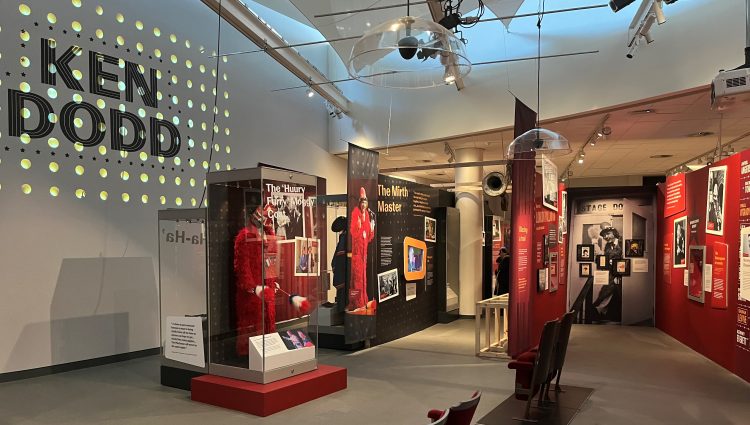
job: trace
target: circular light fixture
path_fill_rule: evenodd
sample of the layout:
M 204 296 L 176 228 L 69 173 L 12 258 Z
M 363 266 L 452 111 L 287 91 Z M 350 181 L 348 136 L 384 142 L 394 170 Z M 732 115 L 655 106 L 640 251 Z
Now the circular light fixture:
M 407 16 L 388 21 L 373 28 L 356 41 L 347 64 L 349 75 L 353 78 L 368 84 L 381 87 L 409 89 L 427 88 L 451 84 L 469 74 L 471 67 L 463 42 L 450 31 L 435 22 L 411 16 Z
M 307 97 L 310 98 L 314 97 L 315 93 L 310 87 L 307 91 Z
M 550 157 L 566 155 L 571 152 L 570 144 L 566 138 L 558 133 L 544 128 L 534 128 L 524 133 L 518 137 L 508 146 L 507 157 L 511 159 L 520 154 L 533 152 L 539 155 Z

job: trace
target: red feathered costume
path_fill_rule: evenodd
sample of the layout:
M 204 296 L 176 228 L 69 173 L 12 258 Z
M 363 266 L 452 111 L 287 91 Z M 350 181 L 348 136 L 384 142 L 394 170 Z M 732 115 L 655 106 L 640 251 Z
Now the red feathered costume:
M 239 232 L 234 241 L 234 269 L 236 281 L 237 343 L 237 354 L 241 356 L 248 356 L 248 337 L 275 332 L 276 324 L 275 315 L 275 301 L 276 273 L 274 267 L 267 267 L 265 282 L 263 278 L 263 268 L 265 263 L 263 256 L 263 241 L 264 237 L 256 225 L 251 224 Z M 276 244 L 273 227 L 269 224 L 264 223 L 265 245 L 267 253 L 276 252 Z M 262 214 L 260 208 L 256 211 L 255 216 Z
M 359 205 L 352 210 L 350 220 L 350 234 L 352 241 L 351 274 L 350 305 L 349 310 L 366 307 L 368 302 L 367 291 L 367 278 L 366 274 L 368 245 L 373 238 L 374 234 L 370 221 L 370 216 L 367 209 L 362 210 Z M 367 199 L 365 189 L 360 187 L 360 203 Z

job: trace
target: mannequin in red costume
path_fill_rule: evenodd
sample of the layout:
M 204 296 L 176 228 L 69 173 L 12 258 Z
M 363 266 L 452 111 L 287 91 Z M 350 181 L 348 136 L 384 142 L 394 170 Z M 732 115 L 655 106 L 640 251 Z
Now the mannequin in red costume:
M 368 303 L 367 288 L 367 258 L 368 246 L 374 236 L 374 223 L 371 222 L 371 218 L 368 209 L 368 203 L 366 193 L 364 188 L 360 188 L 360 197 L 358 206 L 352 210 L 350 217 L 350 233 L 352 241 L 351 276 L 351 285 L 348 310 L 352 310 L 362 308 L 366 308 Z
M 249 219 L 248 226 L 244 227 L 237 235 L 234 242 L 234 269 L 236 280 L 237 343 L 237 354 L 241 356 L 248 356 L 248 337 L 275 331 L 275 302 L 276 274 L 273 268 L 266 268 L 266 278 L 263 280 L 263 242 L 265 238 L 267 252 L 275 252 L 276 247 L 273 226 L 265 223 L 263 219 L 263 211 L 259 206 Z

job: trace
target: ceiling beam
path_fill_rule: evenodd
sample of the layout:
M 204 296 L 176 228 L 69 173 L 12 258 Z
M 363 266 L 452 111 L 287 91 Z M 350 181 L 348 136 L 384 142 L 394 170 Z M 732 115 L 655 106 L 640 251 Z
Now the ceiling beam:
M 397 167 L 380 169 L 380 173 L 393 173 L 413 171 L 421 171 L 441 169 L 456 168 L 474 167 L 489 166 L 504 165 L 509 162 L 506 160 L 489 160 L 485 161 L 470 162 L 437 164 L 419 166 Z
M 439 22 L 444 16 L 442 5 L 440 0 L 427 0 L 427 4 L 432 18 L 435 23 Z M 454 83 L 455 87 L 459 91 L 466 87 L 462 79 L 459 75 L 461 74 L 456 69 L 455 65 L 448 65 L 449 70 L 451 74 L 456 76 L 456 79 Z
M 201 0 L 205 4 L 217 13 L 235 28 L 262 49 L 270 56 L 330 103 L 346 114 L 350 108 L 350 102 L 339 88 L 329 82 L 329 78 L 293 49 L 283 47 L 289 45 L 279 34 L 261 20 L 259 16 L 248 8 L 239 0 Z

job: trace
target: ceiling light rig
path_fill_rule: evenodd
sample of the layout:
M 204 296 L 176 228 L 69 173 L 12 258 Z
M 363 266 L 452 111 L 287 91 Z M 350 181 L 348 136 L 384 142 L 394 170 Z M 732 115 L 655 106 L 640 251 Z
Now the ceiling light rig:
M 595 147 L 598 142 L 604 140 L 612 134 L 612 128 L 606 125 L 609 118 L 609 114 L 605 114 L 601 121 L 599 123 L 594 131 L 590 134 L 588 139 L 582 145 L 578 153 L 561 173 L 560 178 L 564 181 L 568 178 L 573 175 L 572 169 L 576 161 L 579 165 L 583 165 L 585 160 L 585 151 L 587 147 Z
M 663 10 L 663 3 L 672 4 L 678 0 L 643 0 L 628 29 L 628 40 L 626 57 L 630 59 L 634 57 L 636 50 L 643 44 L 650 44 L 654 42 L 651 32 L 652 27 L 654 23 L 661 25 L 666 22 L 666 17 Z M 609 4 L 613 11 L 617 12 L 623 8 L 633 3 L 636 0 L 611 0 Z

